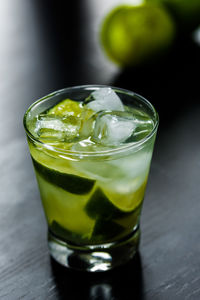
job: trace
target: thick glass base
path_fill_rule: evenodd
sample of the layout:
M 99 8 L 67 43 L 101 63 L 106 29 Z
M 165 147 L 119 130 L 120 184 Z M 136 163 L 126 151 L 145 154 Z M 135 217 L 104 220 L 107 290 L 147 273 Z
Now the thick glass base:
M 117 242 L 98 245 L 75 246 L 62 241 L 56 237 L 49 231 L 48 236 L 48 244 L 51 256 L 60 264 L 69 268 L 79 270 L 81 271 L 98 272 L 109 270 L 121 265 L 127 262 L 132 259 L 138 249 L 140 237 L 140 231 L 139 226 L 128 237 L 121 240 Z

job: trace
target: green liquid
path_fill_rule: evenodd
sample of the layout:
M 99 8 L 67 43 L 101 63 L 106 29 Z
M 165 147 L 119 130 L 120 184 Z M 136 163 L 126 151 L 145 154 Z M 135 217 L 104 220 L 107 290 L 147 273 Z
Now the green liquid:
M 133 153 L 129 153 L 127 156 L 114 158 L 110 157 L 106 160 L 99 158 L 90 160 L 90 158 L 76 159 L 72 159 L 71 157 L 46 148 L 41 144 L 36 144 L 29 138 L 29 146 L 39 186 L 42 201 L 48 224 L 50 231 L 58 238 L 74 245 L 93 245 L 114 242 L 130 234 L 139 224 L 140 213 L 145 191 L 153 145 L 153 141 L 143 150 Z M 58 145 L 63 149 L 71 149 L 77 142 L 76 138 L 72 141 L 62 140 Z M 75 110 L 76 116 L 69 117 L 77 118 L 82 112 L 82 106 L 74 105 L 72 100 L 66 104 Z M 42 116 L 46 115 L 51 117 L 53 112 L 60 113 L 58 105 L 43 113 Z M 51 144 L 51 128 L 46 131 L 41 132 L 41 138 L 48 135 L 49 144 Z M 88 146 L 94 151 L 102 148 L 93 142 Z M 141 140 L 151 129 L 145 128 L 140 136 Z M 33 130 L 36 125 L 36 120 L 32 120 L 29 125 Z M 149 118 L 141 113 L 140 120 L 142 122 Z M 91 116 L 91 111 L 87 110 L 85 114 L 86 119 Z M 82 131 L 82 123 L 79 122 L 77 126 Z M 63 105 L 61 113 L 63 114 Z
M 130 196 L 131 200 L 137 204 L 129 211 L 124 211 L 114 204 L 115 199 L 109 198 L 104 194 L 103 190 L 96 181 L 71 174 L 62 173 L 48 168 L 33 159 L 33 161 L 40 190 L 43 205 L 51 232 L 56 236 L 68 242 L 79 245 L 84 244 L 99 244 L 111 242 L 129 234 L 138 223 L 146 182 L 146 180 L 137 191 Z M 77 185 L 77 190 L 71 188 Z M 77 183 L 80 179 L 80 184 Z M 120 200 L 123 202 L 123 198 Z

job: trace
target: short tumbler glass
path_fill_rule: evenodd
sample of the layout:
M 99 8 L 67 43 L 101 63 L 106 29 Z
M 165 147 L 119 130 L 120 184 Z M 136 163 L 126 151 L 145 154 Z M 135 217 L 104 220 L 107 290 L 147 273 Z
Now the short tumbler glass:
M 108 150 L 82 151 L 66 150 L 58 146 L 50 145 L 36 138 L 30 129 L 34 124 L 33 119 L 41 113 L 46 111 L 61 101 L 68 98 L 77 101 L 84 101 L 92 92 L 106 86 L 94 85 L 77 86 L 60 90 L 41 98 L 30 106 L 24 116 L 24 125 L 41 197 L 42 202 L 48 226 L 48 243 L 50 254 L 56 261 L 65 266 L 74 269 L 95 272 L 108 270 L 127 262 L 133 257 L 138 249 L 140 237 L 140 215 L 147 182 L 155 139 L 158 126 L 158 115 L 152 104 L 140 95 L 124 89 L 111 87 L 120 98 L 123 104 L 134 109 L 138 109 L 148 115 L 153 123 L 153 127 L 150 133 L 141 140 L 114 147 Z

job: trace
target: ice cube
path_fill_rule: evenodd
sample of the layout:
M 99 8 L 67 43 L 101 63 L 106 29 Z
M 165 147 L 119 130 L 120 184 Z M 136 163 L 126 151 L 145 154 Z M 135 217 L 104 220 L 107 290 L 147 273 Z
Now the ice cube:
M 121 157 L 120 160 L 112 160 L 112 165 L 120 167 L 121 173 L 124 175 L 121 177 L 125 177 L 127 181 L 129 177 L 130 178 L 139 178 L 143 181 L 148 172 L 151 160 L 152 155 L 151 151 L 139 151 L 136 153 L 133 154 L 135 155 L 128 157 Z
M 133 155 L 121 157 L 120 159 L 114 159 L 109 161 L 111 169 L 113 168 L 116 174 L 113 180 L 109 181 L 107 185 L 103 185 L 101 187 L 111 191 L 114 190 L 119 194 L 128 194 L 135 191 L 146 181 L 149 170 L 152 155 L 151 151 L 139 151 Z M 117 170 L 118 167 L 118 172 Z
M 134 122 L 136 126 L 131 137 L 130 138 L 128 142 L 136 142 L 141 140 L 147 136 L 153 130 L 154 124 L 153 120 L 152 120 L 148 114 L 140 110 L 134 108 L 130 108 L 129 106 L 127 113 L 128 112 L 132 114 L 134 118 Z
M 104 88 L 101 88 L 91 93 L 90 97 L 89 98 L 90 102 L 86 104 L 88 108 L 89 108 L 96 112 L 104 110 L 109 111 L 124 111 L 124 108 L 122 103 L 120 99 L 116 93 L 110 88 L 108 87 Z
M 90 179 L 95 179 L 101 182 L 107 182 L 112 180 L 117 177 L 121 176 L 119 166 L 110 163 L 110 161 L 99 160 L 91 159 L 82 159 L 79 161 L 74 160 L 70 162 L 73 168 L 85 175 L 87 177 L 92 178 Z M 105 151 L 106 149 L 96 144 L 91 142 L 89 140 L 87 141 L 82 141 L 77 143 L 72 146 L 73 151 L 79 151 L 83 153 L 86 152 Z
M 79 118 L 72 116 L 63 117 L 59 117 L 54 115 L 51 115 L 41 114 L 38 118 L 36 123 L 35 132 L 39 137 L 40 139 L 53 142 L 59 141 L 58 142 L 64 141 L 69 142 L 71 142 L 74 138 L 78 137 L 81 124 L 81 120 Z
M 135 129 L 136 125 L 134 122 L 134 118 L 131 113 L 127 112 L 119 112 L 117 111 L 113 112 L 100 112 L 96 120 L 93 135 L 92 137 L 96 142 L 107 145 L 118 145 L 125 142 L 133 133 L 134 129 Z

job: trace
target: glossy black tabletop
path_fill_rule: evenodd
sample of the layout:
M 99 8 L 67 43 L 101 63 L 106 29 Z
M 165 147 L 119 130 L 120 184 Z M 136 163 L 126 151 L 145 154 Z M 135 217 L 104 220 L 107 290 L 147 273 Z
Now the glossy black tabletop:
M 185 38 L 178 41 L 169 55 L 157 63 L 141 68 L 134 68 L 126 71 L 118 69 L 103 54 L 98 41 L 99 24 L 104 15 L 117 1 L 87 0 L 78 1 L 28 0 L 0 0 L 0 7 L 0 143 L 0 272 L 0 300 L 21 299 L 25 300 L 62 299 L 104 299 L 108 300 L 143 299 L 147 300 L 168 299 L 200 299 L 200 79 L 199 75 L 200 63 L 200 46 L 190 38 Z M 24 112 L 33 101 L 57 89 L 82 84 L 107 84 L 129 89 L 143 95 L 154 104 L 160 116 L 160 123 L 141 220 L 142 237 L 139 252 L 131 262 L 120 268 L 104 273 L 81 273 L 68 270 L 54 262 L 48 254 L 46 235 L 47 228 L 32 166 L 22 122 Z

